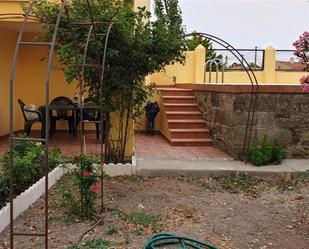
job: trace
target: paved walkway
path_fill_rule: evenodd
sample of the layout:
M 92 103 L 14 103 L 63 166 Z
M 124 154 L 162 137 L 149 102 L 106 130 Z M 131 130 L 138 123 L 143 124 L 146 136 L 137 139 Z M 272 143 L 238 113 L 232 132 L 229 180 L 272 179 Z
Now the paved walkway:
M 230 157 L 213 147 L 209 146 L 202 146 L 198 147 L 194 146 L 171 146 L 165 139 L 161 134 L 157 134 L 154 136 L 148 136 L 142 133 L 136 132 L 134 137 L 135 145 L 135 154 L 137 158 L 154 158 L 177 159 L 186 158 L 190 159 L 211 158 L 222 158 L 226 159 Z
M 283 161 L 281 165 L 272 165 L 260 167 L 254 167 L 254 166 L 230 159 L 208 158 L 198 160 L 180 159 L 167 159 L 145 158 L 137 158 L 137 173 L 142 176 L 193 176 L 200 177 L 211 176 L 228 175 L 232 173 L 240 173 L 244 174 L 246 173 L 258 177 L 271 177 L 285 173 L 299 172 L 302 173 L 307 172 L 309 175 L 309 160 L 304 160 L 288 159 Z

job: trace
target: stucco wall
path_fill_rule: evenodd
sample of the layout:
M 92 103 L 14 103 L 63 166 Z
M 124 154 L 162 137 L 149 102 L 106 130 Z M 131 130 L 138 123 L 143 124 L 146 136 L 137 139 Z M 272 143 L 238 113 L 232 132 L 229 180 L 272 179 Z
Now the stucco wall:
M 200 45 L 193 51 L 189 51 L 185 52 L 186 60 L 183 65 L 178 63 L 166 67 L 164 71 L 157 73 L 148 76 L 147 82 L 155 83 L 157 85 L 174 85 L 186 83 L 190 84 L 197 83 L 216 83 L 216 74 L 214 71 L 211 76 L 211 82 L 209 82 L 209 72 L 205 72 L 205 48 Z M 271 46 L 265 47 L 264 62 L 264 66 L 263 70 L 258 70 L 254 71 L 257 81 L 261 84 L 299 84 L 299 80 L 306 72 L 296 72 L 276 71 L 276 50 Z M 250 79 L 245 71 L 224 71 L 224 83 L 230 83 L 237 84 L 242 83 L 246 84 L 250 83 Z M 218 83 L 222 83 L 222 72 L 218 72 Z

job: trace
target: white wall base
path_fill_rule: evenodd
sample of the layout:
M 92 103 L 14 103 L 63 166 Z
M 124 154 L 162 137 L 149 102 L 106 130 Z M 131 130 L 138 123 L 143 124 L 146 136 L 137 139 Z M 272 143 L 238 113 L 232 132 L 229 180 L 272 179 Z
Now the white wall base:
M 45 191 L 45 177 L 42 177 L 42 178 L 14 199 L 13 204 L 14 202 L 14 211 L 13 213 L 14 219 L 17 217 L 39 198 L 39 197 L 43 195 Z M 0 211 L 0 232 L 4 230 L 7 225 L 9 225 L 10 221 L 10 205 L 8 202 L 7 205 L 3 207 Z M 60 165 L 53 170 L 49 173 L 48 177 L 49 181 L 49 186 L 47 187 L 51 188 L 63 175 L 65 171 Z
M 14 219 L 17 217 L 44 194 L 45 190 L 45 177 L 43 177 L 35 183 L 30 187 L 14 199 L 14 211 L 13 213 Z M 104 170 L 106 175 L 113 177 L 117 176 L 132 175 L 136 174 L 136 159 L 134 155 L 132 158 L 132 163 L 122 164 L 121 163 L 115 164 L 109 163 L 111 164 L 104 165 Z M 7 205 L 3 207 L 0 211 L 0 233 L 4 230 L 10 222 L 10 205 L 8 202 Z M 52 171 L 48 174 L 49 180 L 49 188 L 51 188 L 64 174 L 66 170 L 62 166 L 58 166 Z M 68 167 L 71 168 L 75 166 L 71 165 Z
M 106 164 L 104 166 L 104 170 L 105 174 L 111 177 L 119 176 L 123 176 L 128 175 L 128 176 L 135 175 L 136 173 L 136 160 L 135 156 L 132 156 L 132 163 L 120 164 L 122 163 L 112 164 L 114 163 Z

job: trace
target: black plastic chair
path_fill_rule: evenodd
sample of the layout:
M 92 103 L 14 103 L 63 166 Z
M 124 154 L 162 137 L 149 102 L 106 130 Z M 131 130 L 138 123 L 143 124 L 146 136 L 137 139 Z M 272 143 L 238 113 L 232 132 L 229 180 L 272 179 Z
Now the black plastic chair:
M 96 109 L 97 108 L 91 109 L 90 110 L 89 106 L 97 106 L 97 104 L 89 98 L 86 98 L 84 101 L 84 106 L 86 106 L 89 108 L 83 109 L 83 117 L 84 123 L 82 123 L 81 126 L 83 127 L 81 127 L 84 131 L 84 124 L 85 122 L 89 121 L 89 123 L 94 123 L 96 127 L 96 136 L 98 140 L 100 136 L 100 110 Z M 78 120 L 76 125 L 75 130 L 77 130 L 77 127 L 80 122 L 81 118 L 80 111 L 78 114 Z
M 52 136 L 56 131 L 56 125 L 57 121 L 68 121 L 69 131 L 70 135 L 73 131 L 74 127 L 74 120 L 73 111 L 66 108 L 69 106 L 73 106 L 74 105 L 71 99 L 68 98 L 64 96 L 59 96 L 61 97 L 57 97 L 51 101 L 51 106 L 57 106 L 57 109 L 52 112 L 51 117 L 51 128 L 50 132 Z M 53 114 L 57 113 L 56 114 L 56 115 Z M 70 114 L 71 111 L 71 116 Z
M 18 99 L 18 102 L 20 106 L 24 119 L 24 133 L 28 136 L 30 135 L 31 129 L 33 124 L 38 122 L 42 122 L 41 114 L 39 111 L 35 110 L 31 110 L 25 109 L 25 103 L 20 99 Z M 32 119 L 28 116 L 31 116 L 28 114 L 34 114 Z

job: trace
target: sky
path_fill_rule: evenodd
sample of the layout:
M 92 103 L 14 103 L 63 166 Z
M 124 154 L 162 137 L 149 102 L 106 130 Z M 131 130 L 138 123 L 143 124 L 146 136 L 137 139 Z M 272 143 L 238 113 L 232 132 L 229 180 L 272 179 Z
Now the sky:
M 180 7 L 182 11 L 184 25 L 187 33 L 194 31 L 202 32 L 218 36 L 228 42 L 236 48 L 250 49 L 256 46 L 261 49 L 265 48 L 266 46 L 271 45 L 277 49 L 293 49 L 292 43 L 305 31 L 309 31 L 309 0 L 216 0 L 179 0 Z M 152 7 L 154 0 L 152 0 Z

